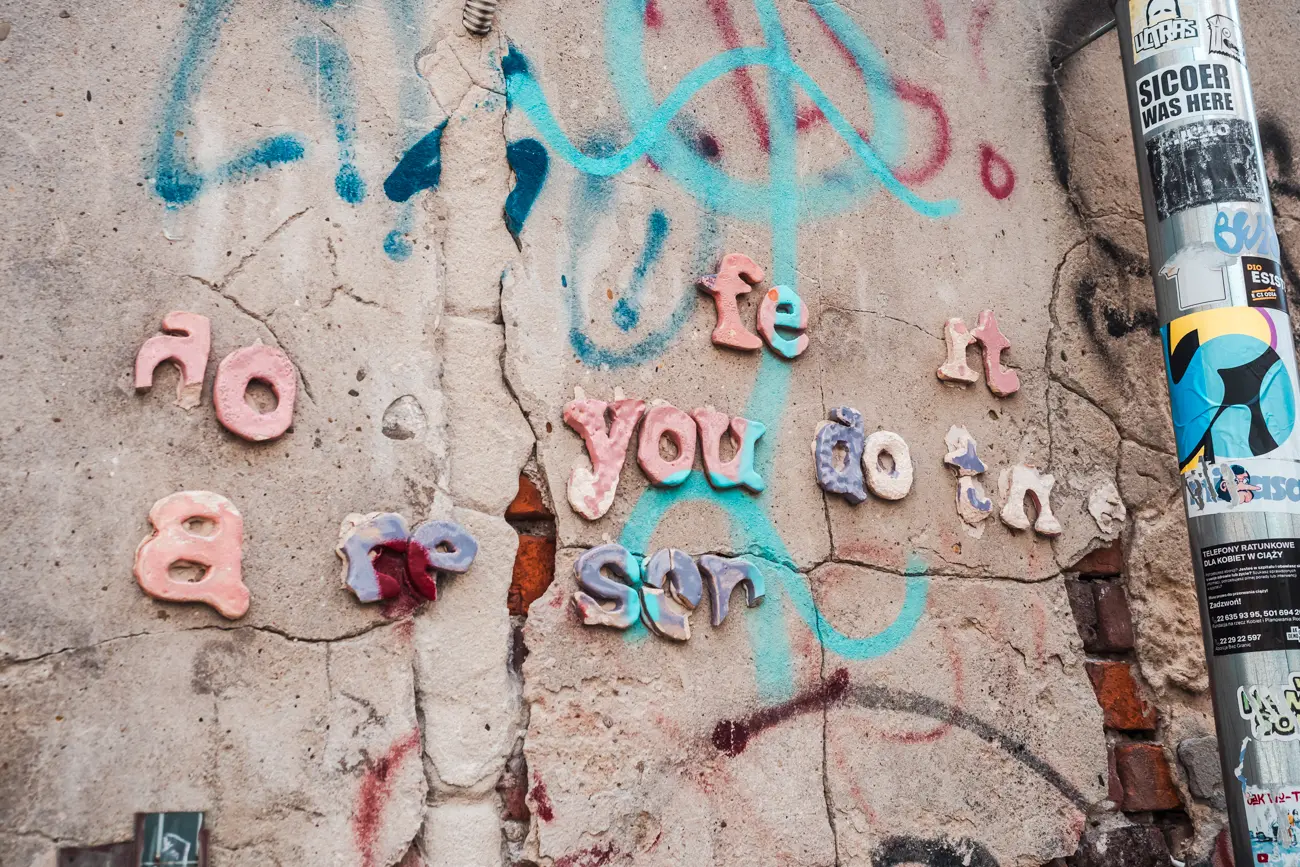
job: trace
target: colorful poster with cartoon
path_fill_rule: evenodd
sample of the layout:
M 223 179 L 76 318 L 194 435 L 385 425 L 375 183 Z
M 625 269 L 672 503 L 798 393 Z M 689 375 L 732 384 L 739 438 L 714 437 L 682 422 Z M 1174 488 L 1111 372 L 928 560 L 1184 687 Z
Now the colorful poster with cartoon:
M 1300 784 L 1265 785 L 1251 784 L 1244 771 L 1248 748 L 1253 738 L 1246 738 L 1241 745 L 1240 762 L 1235 771 L 1244 805 L 1252 852 L 1255 857 L 1255 867 L 1266 865 L 1281 867 L 1295 867 L 1300 864 Z
M 1300 514 L 1300 432 L 1297 428 L 1297 379 L 1289 319 L 1284 311 L 1263 307 L 1232 307 L 1203 311 L 1177 318 L 1162 329 L 1179 469 L 1183 473 L 1189 517 L 1248 512 L 1283 512 Z

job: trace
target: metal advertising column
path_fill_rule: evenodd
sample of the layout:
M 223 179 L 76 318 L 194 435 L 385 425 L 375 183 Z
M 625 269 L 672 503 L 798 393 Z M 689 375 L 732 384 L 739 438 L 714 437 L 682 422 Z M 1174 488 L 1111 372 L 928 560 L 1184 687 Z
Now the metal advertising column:
M 1295 861 L 1300 857 L 1300 427 L 1297 423 L 1297 369 L 1278 248 L 1236 0 L 1117 0 L 1117 17 L 1172 411 L 1237 867 Z

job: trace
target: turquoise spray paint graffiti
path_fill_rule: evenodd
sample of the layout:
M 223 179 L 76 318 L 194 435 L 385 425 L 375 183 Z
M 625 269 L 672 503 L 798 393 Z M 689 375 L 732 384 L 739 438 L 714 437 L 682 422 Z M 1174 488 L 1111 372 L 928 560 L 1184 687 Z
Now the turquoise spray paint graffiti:
M 529 214 L 545 183 L 549 165 L 549 157 L 543 145 L 535 139 L 525 138 L 508 144 L 506 150 L 507 161 L 515 176 L 515 184 L 506 199 L 503 212 L 505 224 L 516 244 L 520 247 L 520 234 Z
M 647 220 L 645 239 L 639 261 L 635 267 L 627 289 L 615 304 L 611 314 L 613 321 L 621 330 L 626 332 L 637 326 L 640 319 L 641 296 L 644 290 L 647 277 L 662 254 L 665 240 L 669 230 L 669 221 L 663 211 L 657 209 L 652 211 Z
M 853 57 L 872 101 L 875 129 L 868 145 L 811 77 L 793 59 L 773 0 L 754 0 L 766 45 L 723 51 L 685 75 L 661 103 L 654 103 L 644 57 L 644 10 L 642 0 L 607 0 L 605 7 L 605 62 L 634 134 L 625 147 L 579 150 L 562 131 L 524 55 L 513 45 L 503 61 L 509 107 L 525 112 L 548 147 L 587 176 L 574 190 L 624 171 L 646 156 L 713 215 L 769 224 L 772 238 L 772 282 L 796 289 L 799 223 L 847 211 L 881 188 L 920 214 L 939 218 L 956 212 L 955 200 L 925 201 L 903 185 L 890 168 L 904 153 L 904 125 L 892 79 L 875 47 L 838 6 L 828 0 L 813 3 L 813 10 Z M 716 506 L 728 516 L 734 549 L 762 558 L 770 601 L 747 618 L 756 655 L 756 678 L 761 699 L 772 703 L 793 695 L 793 662 L 781 612 L 787 603 L 830 651 L 849 659 L 868 659 L 890 652 L 911 634 L 924 611 L 929 585 L 922 565 L 909 560 L 901 609 L 894 622 L 873 637 L 849 638 L 825 622 L 762 502 L 735 489 L 714 491 L 696 472 L 680 487 L 648 489 L 637 501 L 619 539 L 631 551 L 645 552 L 654 531 L 670 509 L 696 501 Z M 709 155 L 668 128 L 670 123 L 699 91 L 730 71 L 752 67 L 767 69 L 770 142 L 768 181 L 762 182 L 733 177 L 720 167 L 715 147 Z M 585 317 L 577 290 L 577 252 L 589 241 L 589 226 L 576 233 L 565 283 L 571 318 L 571 344 L 583 363 L 619 366 L 646 363 L 666 347 L 694 308 L 694 286 L 687 288 L 668 328 L 650 335 L 634 348 L 620 352 L 597 348 L 584 331 Z M 843 162 L 808 179 L 797 176 L 794 85 L 805 92 L 853 154 Z M 772 353 L 765 353 L 744 415 L 777 433 L 789 388 L 791 366 Z M 770 473 L 771 454 L 760 461 Z
M 336 39 L 318 36 L 303 36 L 295 40 L 295 54 L 308 70 L 314 85 L 317 102 L 325 101 L 334 124 L 339 154 L 339 169 L 335 179 L 335 189 L 341 199 L 352 204 L 360 203 L 365 198 L 366 186 L 354 165 L 355 151 L 354 143 L 356 132 L 355 107 L 356 99 L 351 62 L 346 48 Z
M 222 27 L 237 5 L 236 0 L 193 0 L 184 14 L 176 67 L 165 90 L 155 154 L 154 191 L 172 210 L 188 204 L 211 186 L 247 181 L 272 168 L 305 159 L 307 140 L 294 132 L 260 139 L 209 170 L 198 170 L 188 151 L 186 134 L 193 129 L 194 105 L 200 95 L 215 51 L 220 47 Z M 423 0 L 386 0 L 385 7 L 401 72 L 397 85 L 403 155 L 385 187 L 397 207 L 395 226 L 384 238 L 383 250 L 397 262 L 412 255 L 410 236 L 415 224 L 414 196 L 424 189 L 436 189 L 440 165 L 442 124 L 430 131 L 430 95 L 409 60 L 426 44 L 422 27 L 426 20 Z M 298 35 L 291 43 L 292 54 L 307 68 L 310 83 L 333 125 L 339 160 L 334 186 L 339 198 L 354 205 L 365 200 L 367 187 L 356 165 L 357 96 L 351 61 L 345 45 L 335 35 Z M 328 14 L 349 14 L 354 7 L 343 0 L 302 0 Z
M 302 159 L 306 150 L 305 141 L 295 134 L 284 134 L 261 139 L 208 172 L 198 171 L 189 155 L 185 135 L 192 126 L 193 116 L 192 103 L 199 93 L 210 66 L 212 52 L 219 42 L 221 26 L 234 0 L 197 0 L 187 8 L 184 18 L 180 55 L 166 95 L 155 157 L 154 189 L 158 196 L 171 207 L 187 204 L 199 195 L 205 186 L 243 181 L 267 169 Z

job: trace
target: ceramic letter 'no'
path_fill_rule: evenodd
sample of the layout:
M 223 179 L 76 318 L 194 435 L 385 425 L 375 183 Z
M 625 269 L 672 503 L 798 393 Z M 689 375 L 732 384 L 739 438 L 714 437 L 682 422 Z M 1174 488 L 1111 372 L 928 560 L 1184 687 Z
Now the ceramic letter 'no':
M 281 436 L 291 425 L 297 386 L 296 368 L 282 350 L 274 347 L 258 344 L 231 352 L 219 365 L 213 390 L 216 413 L 220 423 L 233 433 L 249 441 L 267 441 Z M 266 383 L 276 395 L 277 407 L 268 413 L 259 413 L 244 400 L 247 387 L 253 379 Z
M 763 341 L 746 329 L 741 319 L 736 297 L 751 291 L 751 284 L 760 282 L 764 276 L 763 269 L 743 254 L 734 253 L 724 256 L 717 274 L 701 277 L 698 284 L 714 298 L 717 314 L 717 322 L 711 337 L 713 344 L 746 351 L 760 349 Z
M 201 403 L 201 392 L 210 350 L 211 330 L 209 319 L 202 315 L 179 311 L 166 314 L 162 321 L 162 329 L 165 333 L 149 338 L 141 347 L 135 360 L 134 383 L 137 391 L 146 391 L 152 387 L 155 368 L 164 361 L 173 361 L 180 374 L 177 391 L 177 405 L 188 410 Z
M 592 467 L 588 469 L 577 462 L 572 469 L 568 482 L 567 497 L 574 511 L 591 521 L 597 520 L 608 511 L 613 502 L 630 439 L 645 408 L 644 402 L 639 400 L 618 399 L 610 403 L 586 398 L 578 388 L 576 399 L 567 405 L 563 414 L 564 421 L 584 439 Z M 613 420 L 607 430 L 606 409 L 612 410 Z
M 134 573 L 142 590 L 152 597 L 173 602 L 196 601 L 210 605 L 227 619 L 236 619 L 246 614 L 250 601 L 250 593 L 242 581 L 241 562 L 243 530 L 242 518 L 230 500 L 214 493 L 202 491 L 183 491 L 159 499 L 150 510 L 149 519 L 155 529 L 153 534 L 142 541 L 136 551 Z M 194 582 L 174 580 L 169 574 L 169 567 L 182 560 L 207 567 L 203 578 Z M 184 527 L 185 523 L 196 518 L 212 522 L 216 530 L 209 535 L 202 535 Z

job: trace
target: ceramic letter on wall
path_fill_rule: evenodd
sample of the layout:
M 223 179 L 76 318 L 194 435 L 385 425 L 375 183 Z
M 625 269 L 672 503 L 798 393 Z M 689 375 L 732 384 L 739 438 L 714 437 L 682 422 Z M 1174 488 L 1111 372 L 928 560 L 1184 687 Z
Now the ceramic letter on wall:
M 172 494 L 156 502 L 148 514 L 155 532 L 142 541 L 136 551 L 134 572 L 140 587 L 150 596 L 169 601 L 198 601 L 210 605 L 226 618 L 235 619 L 243 616 L 249 607 L 250 593 L 242 581 L 241 564 L 243 529 L 242 518 L 230 500 L 214 493 L 202 491 L 185 491 Z M 169 574 L 170 567 L 179 562 L 187 562 L 206 567 L 203 578 L 193 582 L 173 579 Z M 210 522 L 215 528 L 212 533 L 204 534 L 188 529 L 185 524 L 195 518 Z
M 134 383 L 138 392 L 152 388 L 155 368 L 164 361 L 172 361 L 178 369 L 180 376 L 177 392 L 177 405 L 188 410 L 201 402 L 201 392 L 210 350 L 211 336 L 210 322 L 207 317 L 197 314 L 178 311 L 167 314 L 162 321 L 162 329 L 165 333 L 149 338 L 141 347 L 135 361 Z
M 637 456 L 639 465 L 651 483 L 661 486 L 676 486 L 685 481 L 693 467 L 696 453 L 697 429 L 695 421 L 685 412 L 671 405 L 662 403 L 653 406 L 646 412 L 642 425 Z M 678 452 L 676 459 L 666 460 L 660 453 L 661 440 L 666 434 Z
M 336 553 L 344 561 L 343 580 L 346 587 L 354 593 L 360 602 L 367 603 L 397 597 L 402 593 L 400 576 L 390 575 L 377 571 L 370 556 L 373 549 L 382 545 L 405 549 L 409 535 L 409 529 L 404 517 L 395 513 L 349 514 L 342 523 Z
M 999 487 L 1004 503 L 1000 516 L 1003 522 L 1016 529 L 1028 529 L 1032 525 L 1025 510 L 1025 496 L 1032 497 L 1039 516 L 1032 524 L 1034 531 L 1044 536 L 1057 536 L 1063 529 L 1051 510 L 1050 497 L 1055 478 L 1025 465 L 1017 465 L 1001 473 Z
M 806 333 L 808 322 L 808 311 L 800 296 L 791 288 L 786 286 L 777 286 L 768 290 L 760 304 L 757 316 L 758 328 L 760 334 L 774 352 L 787 359 L 792 359 L 803 353 L 809 345 L 809 339 Z M 792 338 L 784 336 L 779 329 L 794 331 L 796 335 Z
M 436 599 L 438 573 L 458 574 L 466 572 L 474 562 L 478 550 L 477 543 L 463 527 L 451 521 L 426 521 L 415 528 L 411 534 L 407 544 L 408 575 L 415 590 L 430 601 Z
M 967 364 L 967 349 L 975 340 L 961 318 L 951 318 L 945 323 L 944 334 L 947 351 L 947 359 L 937 370 L 937 377 L 941 380 L 966 384 L 977 382 L 979 377 L 977 372 Z
M 641 565 L 622 545 L 604 544 L 586 551 L 575 563 L 575 572 L 581 590 L 574 593 L 573 598 L 584 624 L 608 626 L 619 629 L 627 629 L 641 616 L 641 604 L 635 585 L 640 583 Z M 614 580 L 602 574 L 603 567 L 622 580 Z M 615 603 L 609 608 L 603 607 L 602 602 Z
M 979 313 L 978 326 L 972 336 L 982 344 L 986 379 L 991 392 L 1000 397 L 1006 397 L 1016 392 L 1020 386 L 1017 372 L 1004 367 L 1001 360 L 1003 351 L 1010 349 L 1010 342 L 999 330 L 995 316 L 991 310 L 986 310 Z
M 618 394 L 612 403 L 587 398 L 580 388 L 575 388 L 575 400 L 566 406 L 563 415 L 564 421 L 584 439 L 592 468 L 588 469 L 579 462 L 571 470 L 567 491 L 568 500 L 575 512 L 590 520 L 597 520 L 608 511 L 613 502 L 629 442 L 645 408 L 644 401 L 622 399 Z M 606 429 L 606 409 L 613 411 L 613 421 Z
M 699 285 L 714 298 L 717 312 L 717 322 L 711 337 L 714 344 L 747 351 L 758 349 L 762 346 L 762 341 L 746 329 L 741 319 L 736 296 L 752 291 L 751 284 L 760 282 L 764 276 L 763 269 L 743 254 L 728 254 L 723 259 L 718 273 L 700 278 Z
M 761 492 L 766 486 L 754 466 L 755 445 L 766 429 L 762 423 L 740 417 L 729 418 L 726 414 L 715 410 L 711 407 L 693 409 L 691 414 L 699 428 L 706 475 L 710 483 L 715 487 L 721 489 L 743 486 L 754 492 Z M 732 459 L 724 462 L 721 458 L 721 438 L 730 434 L 736 447 Z
M 866 438 L 862 459 L 868 487 L 878 497 L 889 500 L 901 500 L 911 491 L 914 472 L 909 448 L 901 436 L 888 431 L 876 431 Z M 882 464 L 881 457 L 886 454 L 891 458 L 893 466 L 887 469 Z
M 264 441 L 278 438 L 288 429 L 292 421 L 297 385 L 296 368 L 279 348 L 256 344 L 231 353 L 223 359 L 218 368 L 213 390 L 216 413 L 220 423 L 233 433 L 249 441 Z M 277 406 L 268 413 L 259 413 L 244 400 L 247 387 L 254 379 L 269 386 L 277 398 Z
M 729 600 L 734 589 L 742 583 L 745 587 L 747 605 L 752 608 L 760 604 L 765 595 L 765 584 L 761 572 L 749 562 L 741 559 L 726 558 L 706 553 L 699 558 L 699 567 L 706 580 L 712 611 L 712 624 L 716 627 L 723 623 L 729 612 Z
M 852 504 L 858 504 L 866 500 L 862 461 L 864 446 L 864 436 L 862 416 L 858 411 L 849 406 L 831 408 L 830 413 L 832 421 L 824 421 L 819 424 L 813 444 L 816 474 L 819 485 L 828 493 L 839 494 Z M 843 450 L 845 459 L 843 468 L 837 467 L 836 448 Z
M 642 617 L 648 627 L 662 637 L 685 642 L 690 638 L 689 613 L 699 605 L 703 592 L 701 574 L 693 559 L 683 551 L 663 548 L 645 561 L 642 594 Z M 668 599 L 687 610 L 679 612 L 669 603 Z

